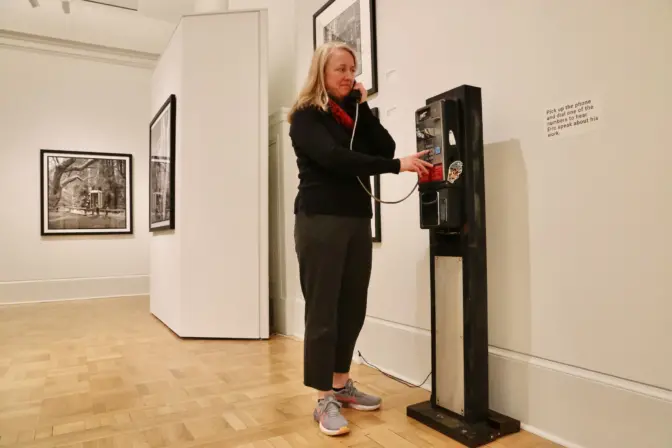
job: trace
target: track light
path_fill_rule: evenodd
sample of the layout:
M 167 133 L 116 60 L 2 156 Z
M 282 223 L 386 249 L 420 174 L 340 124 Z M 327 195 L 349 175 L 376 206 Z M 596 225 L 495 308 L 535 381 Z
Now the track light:
M 39 1 L 37 0 L 29 0 L 29 1 L 33 8 L 38 7 L 39 5 Z
M 70 1 L 68 0 L 62 0 L 62 8 L 65 13 L 68 14 L 70 13 Z

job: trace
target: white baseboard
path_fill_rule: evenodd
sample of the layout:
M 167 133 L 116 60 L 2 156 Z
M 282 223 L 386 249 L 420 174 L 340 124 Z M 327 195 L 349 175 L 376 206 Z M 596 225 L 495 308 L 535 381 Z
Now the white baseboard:
M 664 448 L 672 446 L 672 393 L 668 391 L 558 363 L 491 347 L 489 360 L 490 378 L 490 405 L 492 409 L 519 419 L 527 430 L 569 448 L 624 448 L 639 447 Z
M 629 448 L 633 447 L 672 448 L 672 391 L 645 385 L 491 346 L 489 359 L 490 405 L 492 409 L 520 420 L 524 430 L 569 448 Z M 431 368 L 431 344 L 429 331 L 368 316 L 357 346 L 367 361 L 386 373 L 416 385 L 424 381 Z M 288 335 L 303 340 L 303 300 L 297 299 L 293 308 L 294 327 Z M 422 388 L 431 390 L 431 377 Z
M 554 435 L 550 434 L 535 427 L 521 422 L 521 429 L 525 431 L 536 435 L 546 440 L 550 441 L 559 445 L 566 448 L 588 448 L 565 440 L 561 438 Z
M 427 378 L 431 370 L 431 345 L 430 332 L 426 330 L 390 322 L 369 316 L 366 320 L 358 341 L 356 350 L 360 351 L 366 361 L 388 374 L 394 376 L 412 384 L 419 385 Z M 427 390 L 431 390 L 431 375 L 421 387 Z
M 149 275 L 134 275 L 132 276 L 63 279 L 36 280 L 4 282 L 0 282 L 0 305 L 31 303 L 116 297 L 145 295 L 149 294 Z

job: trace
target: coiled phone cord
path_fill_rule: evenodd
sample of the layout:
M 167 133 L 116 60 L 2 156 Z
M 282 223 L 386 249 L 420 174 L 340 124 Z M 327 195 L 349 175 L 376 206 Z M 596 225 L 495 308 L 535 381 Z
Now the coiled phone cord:
M 362 181 L 359 175 L 357 178 L 360 184 L 370 197 L 380 203 L 387 204 L 397 204 L 402 202 L 410 197 L 414 192 L 419 185 L 419 179 L 413 188 L 408 195 L 401 199 L 396 201 L 384 201 L 378 198 L 367 189 L 365 185 Z M 354 124 L 350 145 L 350 150 L 353 151 L 353 145 L 355 133 L 358 121 L 359 107 L 359 102 L 356 102 L 356 108 Z

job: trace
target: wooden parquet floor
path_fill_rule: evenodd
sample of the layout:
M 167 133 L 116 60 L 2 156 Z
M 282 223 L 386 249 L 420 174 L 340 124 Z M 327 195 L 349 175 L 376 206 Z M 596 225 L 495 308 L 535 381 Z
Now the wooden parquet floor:
M 333 438 L 322 435 L 310 417 L 316 395 L 302 384 L 302 342 L 277 336 L 268 341 L 235 341 L 181 340 L 149 313 L 148 298 L 138 297 L 10 306 L 0 307 L 0 446 L 20 448 L 125 448 L 168 447 L 200 448 L 231 447 L 285 448 L 292 447 L 403 447 L 407 448 L 460 447 L 455 442 L 405 417 L 405 406 L 428 398 L 427 391 L 407 387 L 365 366 L 354 365 L 353 375 L 362 389 L 384 396 L 384 409 L 370 413 L 346 410 L 353 431 L 348 436 Z M 492 444 L 491 448 L 540 448 L 554 445 L 528 433 L 523 432 Z

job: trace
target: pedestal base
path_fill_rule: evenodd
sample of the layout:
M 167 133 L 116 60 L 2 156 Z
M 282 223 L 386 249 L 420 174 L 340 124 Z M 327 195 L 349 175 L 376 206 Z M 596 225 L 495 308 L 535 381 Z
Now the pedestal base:
M 408 406 L 406 415 L 470 448 L 476 448 L 485 445 L 505 436 L 516 433 L 520 431 L 520 422 L 490 410 L 489 418 L 484 422 L 468 423 L 458 416 L 444 409 L 432 407 L 431 402 L 428 401 Z

